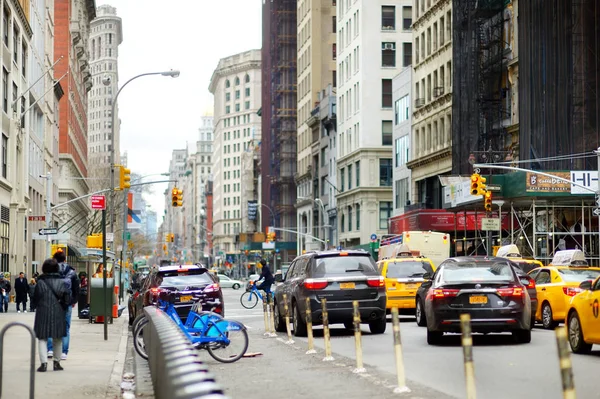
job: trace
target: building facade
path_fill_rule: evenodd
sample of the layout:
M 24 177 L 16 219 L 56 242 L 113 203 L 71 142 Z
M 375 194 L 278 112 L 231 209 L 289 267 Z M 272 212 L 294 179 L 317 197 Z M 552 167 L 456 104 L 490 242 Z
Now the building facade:
M 337 201 L 340 244 L 347 247 L 369 244 L 371 234 L 381 235 L 388 232 L 388 221 L 393 211 L 392 175 L 393 167 L 393 102 L 392 79 L 401 69 L 411 65 L 412 43 L 412 2 L 405 0 L 384 1 L 360 0 L 353 2 L 338 2 L 337 7 L 337 86 L 337 120 L 338 152 Z
M 327 88 L 336 82 L 336 34 L 337 28 L 336 7 L 330 0 L 298 0 L 297 30 L 298 34 L 297 75 L 298 88 L 297 93 L 297 174 L 295 179 L 297 191 L 297 225 L 300 232 L 307 235 L 298 237 L 298 254 L 306 248 L 313 249 L 323 248 L 323 244 L 313 239 L 323 239 L 324 235 L 319 227 L 327 224 L 328 219 L 319 203 L 321 178 L 320 165 L 326 160 L 321 155 L 321 137 L 319 103 Z
M 172 207 L 172 190 L 176 188 L 184 191 L 184 195 L 188 195 L 189 190 L 185 190 L 183 185 L 187 168 L 188 150 L 187 149 L 173 149 L 169 167 L 169 180 L 168 187 L 165 193 L 165 218 L 163 224 L 163 230 L 165 234 L 174 234 L 174 242 L 170 243 L 168 246 L 170 256 L 176 256 L 178 251 L 180 251 L 184 246 L 185 229 L 184 222 L 185 221 L 183 207 Z M 184 200 L 184 205 L 188 202 Z M 165 241 L 164 236 L 161 241 Z
M 405 206 L 411 205 L 411 170 L 407 168 L 407 164 L 410 160 L 410 153 L 412 114 L 411 97 L 412 85 L 412 68 L 406 68 L 394 77 L 392 84 L 393 88 L 394 112 L 393 140 L 394 146 L 393 152 L 394 156 L 393 161 L 394 165 L 393 174 L 393 196 L 394 200 L 393 211 L 393 216 L 398 215 L 403 213 Z
M 115 152 L 115 164 L 119 164 L 120 144 L 120 127 L 117 106 L 115 109 L 114 148 L 111 149 L 112 119 L 112 100 L 119 88 L 118 61 L 118 47 L 122 42 L 123 38 L 121 18 L 117 16 L 117 8 L 107 5 L 103 5 L 97 8 L 97 16 L 91 23 L 89 43 L 90 67 L 94 86 L 88 95 L 88 159 L 89 175 L 92 179 L 89 184 L 92 191 L 96 191 L 109 187 L 110 179 L 111 151 Z
M 212 166 L 213 182 L 213 244 L 218 252 L 231 264 L 237 263 L 239 252 L 239 235 L 242 231 L 244 210 L 247 206 L 248 192 L 242 195 L 242 188 L 250 187 L 243 170 L 242 161 L 243 154 L 260 140 L 260 118 L 257 112 L 261 106 L 261 50 L 252 50 L 221 59 L 211 78 L 209 90 L 214 96 L 214 153 Z

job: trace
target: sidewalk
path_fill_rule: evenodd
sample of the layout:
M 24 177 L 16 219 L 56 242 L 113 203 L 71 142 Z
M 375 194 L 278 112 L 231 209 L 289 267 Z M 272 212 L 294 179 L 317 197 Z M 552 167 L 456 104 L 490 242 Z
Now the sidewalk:
M 35 397 L 61 398 L 70 399 L 108 398 L 112 399 L 121 397 L 120 387 L 126 351 L 128 328 L 126 315 L 121 316 L 108 325 L 108 340 L 104 341 L 103 324 L 90 324 L 87 319 L 78 319 L 74 311 L 70 331 L 71 336 L 68 360 L 60 362 L 65 370 L 60 372 L 53 372 L 51 359 L 48 364 L 48 372 L 35 374 Z M 4 365 L 2 379 L 2 398 L 29 398 L 29 378 L 30 336 L 23 327 L 13 327 L 7 331 L 4 340 Z M 9 313 L 0 313 L 0 329 L 10 322 L 16 321 L 24 323 L 33 328 L 34 313 L 25 313 L 17 314 L 14 310 L 15 305 L 11 303 Z M 40 363 L 37 353 L 37 339 L 36 341 L 35 369 Z

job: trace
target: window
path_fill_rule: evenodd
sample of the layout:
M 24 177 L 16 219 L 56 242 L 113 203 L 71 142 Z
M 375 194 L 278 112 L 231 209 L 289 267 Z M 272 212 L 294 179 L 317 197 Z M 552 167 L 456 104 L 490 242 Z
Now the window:
M 240 99 L 240 90 L 236 90 L 235 93 L 235 97 L 236 101 L 238 99 Z
M 410 42 L 406 42 L 404 43 L 403 44 L 403 67 L 406 67 L 412 65 L 412 43 Z
M 340 169 L 340 171 L 341 175 L 340 176 L 341 185 L 340 188 L 340 192 L 342 192 L 344 191 L 345 179 L 345 169 L 344 168 Z
M 245 77 L 245 83 L 250 83 L 250 78 L 249 74 L 246 74 Z
M 356 181 L 356 187 L 360 187 L 360 161 L 358 161 L 355 163 Z
M 19 38 L 19 31 L 16 26 L 15 26 L 13 30 L 13 60 L 16 64 L 18 62 L 18 58 Z
M 226 93 L 225 94 L 225 99 L 226 101 L 230 101 L 231 97 L 229 92 L 228 92 Z
M 337 18 L 336 16 L 332 16 L 332 33 L 337 33 Z
M 411 29 L 412 21 L 412 7 L 408 6 L 407 7 L 403 7 L 403 30 L 409 30 Z
M 408 204 L 409 198 L 409 194 L 408 190 L 409 180 L 408 178 L 404 178 L 396 181 L 395 184 L 395 208 L 397 209 L 402 208 Z
M 347 207 L 348 217 L 348 231 L 351 232 L 352 230 L 352 207 L 350 206 Z
M 360 215 L 361 209 L 360 204 L 356 204 L 355 209 L 356 207 L 356 227 L 358 231 L 360 231 L 360 227 L 361 213 Z
M 22 49 L 22 66 L 21 64 L 22 70 L 22 74 L 25 78 L 26 76 L 27 68 L 27 60 L 28 56 L 27 51 L 27 47 L 24 41 L 23 40 Z
M 246 88 L 245 91 L 245 96 L 248 97 L 250 96 L 250 88 Z
M 240 111 L 240 104 L 238 103 L 236 104 L 235 105 L 235 111 L 238 112 Z
M 410 96 L 406 95 L 396 101 L 394 106 L 394 110 L 395 124 L 398 125 L 408 120 L 409 118 L 409 112 Z
M 395 6 L 382 6 L 382 30 L 394 30 L 396 29 L 395 22 Z
M 340 224 L 341 232 L 344 233 L 345 231 L 345 215 L 343 214 L 341 215 Z
M 393 104 L 392 95 L 392 79 L 382 79 L 382 108 L 391 108 Z
M 3 107 L 3 111 L 8 114 L 8 71 L 4 68 L 3 67 L 2 85 Z
M 3 18 L 2 22 L 3 26 L 3 40 L 6 47 L 10 46 L 9 45 L 9 26 L 10 16 L 9 12 L 7 8 L 3 8 Z
M 333 43 L 332 46 L 332 59 L 335 60 L 336 60 L 337 53 L 336 48 L 336 43 Z
M 225 107 L 225 113 L 228 114 L 230 113 L 230 107 L 229 105 Z
M 379 228 L 382 230 L 387 230 L 388 228 L 388 221 L 391 216 L 392 212 L 392 202 L 385 201 L 381 201 L 383 202 L 380 202 L 380 208 L 379 217 L 380 219 L 379 224 Z
M 226 88 L 229 88 L 230 86 L 230 81 L 228 80 L 226 80 L 225 85 Z
M 239 77 L 236 77 L 234 82 L 235 86 L 238 86 L 240 84 L 240 80 Z
M 249 110 L 250 108 L 250 101 L 245 101 L 245 110 Z
M 352 165 L 348 165 L 347 169 L 348 173 L 348 188 L 349 190 L 352 189 Z
M 396 44 L 393 42 L 382 42 L 382 67 L 396 67 Z
M 391 146 L 393 142 L 393 124 L 391 120 L 386 120 L 382 121 L 382 145 L 387 145 Z
M 2 169 L 1 173 L 3 178 L 7 179 L 7 175 L 8 153 L 8 138 L 6 135 L 2 134 L 2 150 L 1 148 L 2 154 Z
M 380 159 L 380 186 L 385 187 L 392 187 L 392 159 Z

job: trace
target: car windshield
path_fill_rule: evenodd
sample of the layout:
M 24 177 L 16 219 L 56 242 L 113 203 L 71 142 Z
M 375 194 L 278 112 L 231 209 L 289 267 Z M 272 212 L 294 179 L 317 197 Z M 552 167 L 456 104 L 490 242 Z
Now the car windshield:
M 386 278 L 421 278 L 426 273 L 433 274 L 433 270 L 429 262 L 423 261 L 404 261 L 400 262 L 388 262 L 388 266 Z
M 180 275 L 170 276 L 164 277 L 161 286 L 170 287 L 174 287 L 179 289 L 183 289 L 187 287 L 192 288 L 197 287 L 201 287 L 205 285 L 213 283 L 213 281 L 210 276 L 206 272 L 201 274 L 187 275 Z
M 578 269 L 571 268 L 567 269 L 557 269 L 560 274 L 562 278 L 565 282 L 582 282 L 588 280 L 593 280 L 600 276 L 600 271 L 591 269 L 584 269 L 586 268 Z
M 507 262 L 498 262 L 481 261 L 477 262 L 462 262 L 444 265 L 443 274 L 443 278 L 446 283 L 456 283 L 477 281 L 490 282 L 509 282 L 514 281 L 515 277 L 511 265 Z
M 536 268 L 540 266 L 539 265 L 535 263 L 531 263 L 522 261 L 513 261 L 518 267 L 520 269 L 526 273 L 527 273 Z
M 336 276 L 352 274 L 367 274 L 371 275 L 377 273 L 376 269 L 376 265 L 373 259 L 368 256 L 338 256 L 332 257 L 316 258 L 312 273 L 313 277 L 319 277 Z

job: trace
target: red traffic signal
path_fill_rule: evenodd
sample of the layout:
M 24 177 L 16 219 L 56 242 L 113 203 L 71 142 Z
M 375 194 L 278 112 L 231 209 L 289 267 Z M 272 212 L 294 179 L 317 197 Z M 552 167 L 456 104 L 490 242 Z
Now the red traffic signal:
M 492 193 L 491 191 L 487 191 L 484 195 L 484 207 L 487 212 L 491 212 L 492 210 Z

